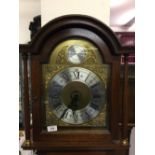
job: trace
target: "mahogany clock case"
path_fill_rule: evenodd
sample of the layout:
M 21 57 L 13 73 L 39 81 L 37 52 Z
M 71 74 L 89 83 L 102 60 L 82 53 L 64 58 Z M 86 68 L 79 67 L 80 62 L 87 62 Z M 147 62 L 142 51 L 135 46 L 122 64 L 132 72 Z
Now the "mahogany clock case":
M 120 61 L 122 53 L 123 54 L 128 56 L 129 52 L 135 49 L 132 47 L 122 47 L 117 39 L 115 35 L 109 27 L 97 20 L 91 17 L 82 15 L 68 15 L 57 18 L 51 21 L 43 27 L 42 27 L 29 44 L 20 46 L 20 51 L 22 55 L 24 63 L 24 107 L 26 142 L 23 146 L 23 148 L 28 149 L 32 149 L 37 150 L 39 154 L 65 154 L 64 151 L 68 151 L 67 155 L 68 154 L 83 154 L 90 151 L 90 154 L 117 154 L 122 155 L 127 153 L 129 146 L 126 141 L 121 141 L 128 138 L 127 133 L 127 116 L 123 117 L 124 113 L 120 111 L 125 111 L 126 106 L 119 104 L 120 98 Z M 61 128 L 61 130 L 55 133 L 47 132 L 43 126 L 45 117 L 45 109 L 41 103 L 43 92 L 42 65 L 48 64 L 50 56 L 55 48 L 58 44 L 69 39 L 81 39 L 89 41 L 99 49 L 99 53 L 101 57 L 103 64 L 108 64 L 110 68 L 109 87 L 107 91 L 107 110 L 108 120 L 107 118 L 108 126 L 105 128 L 97 128 L 93 127 L 89 128 L 72 127 L 72 126 L 68 129 Z M 31 62 L 31 80 L 28 80 L 27 75 L 27 65 L 30 60 Z M 32 106 L 32 127 L 30 124 L 30 112 L 29 108 L 30 106 L 29 97 L 31 96 Z M 120 118 L 122 118 L 122 125 L 121 130 L 119 126 Z M 29 81 L 31 84 L 31 95 L 29 93 Z M 127 88 L 125 87 L 125 93 Z

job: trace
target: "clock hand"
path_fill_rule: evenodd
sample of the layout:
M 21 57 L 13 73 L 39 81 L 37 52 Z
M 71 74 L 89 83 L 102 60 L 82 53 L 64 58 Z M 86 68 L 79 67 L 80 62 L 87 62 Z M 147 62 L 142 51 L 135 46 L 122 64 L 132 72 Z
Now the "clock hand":
M 71 96 L 71 101 L 68 105 L 68 108 L 65 109 L 61 116 L 60 115 L 60 119 L 62 119 L 67 111 L 69 107 L 70 110 L 71 108 L 73 112 L 74 113 L 77 108 L 79 104 L 80 96 L 79 98 L 79 94 L 76 90 Z
M 79 103 L 80 99 L 79 93 L 76 91 L 75 92 L 74 91 L 72 95 L 71 93 L 71 101 L 69 105 L 67 106 L 74 111 L 78 108 Z
M 60 115 L 60 119 L 62 119 L 67 111 L 68 109 L 67 107 L 63 112 L 61 116 Z
M 76 53 L 76 51 L 74 47 L 72 49 L 74 50 L 72 50 L 75 55 Z

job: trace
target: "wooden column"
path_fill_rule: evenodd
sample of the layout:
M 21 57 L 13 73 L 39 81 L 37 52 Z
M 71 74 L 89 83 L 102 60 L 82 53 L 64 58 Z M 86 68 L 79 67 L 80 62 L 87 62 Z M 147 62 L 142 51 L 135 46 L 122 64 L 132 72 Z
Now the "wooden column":
M 24 53 L 22 53 L 23 62 L 24 72 L 24 92 L 23 97 L 24 95 L 24 118 L 25 122 L 24 120 L 25 135 L 25 145 L 29 145 L 30 143 L 30 114 L 29 99 L 29 90 L 28 75 L 28 55 Z
M 128 138 L 127 140 L 128 134 L 127 136 L 128 124 L 128 56 L 126 53 L 124 56 L 124 80 L 123 95 L 123 103 L 122 107 L 123 105 L 122 110 L 122 143 L 125 145 L 129 144 L 128 143 Z

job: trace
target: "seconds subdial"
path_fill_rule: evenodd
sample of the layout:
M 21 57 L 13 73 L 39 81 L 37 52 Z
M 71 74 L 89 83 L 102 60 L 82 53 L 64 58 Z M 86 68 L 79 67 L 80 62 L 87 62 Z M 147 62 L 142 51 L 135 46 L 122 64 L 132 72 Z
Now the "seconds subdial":
M 67 57 L 68 61 L 74 64 L 79 64 L 83 62 L 85 60 L 86 56 L 86 49 L 83 47 L 79 45 L 73 45 L 69 47 L 67 53 Z

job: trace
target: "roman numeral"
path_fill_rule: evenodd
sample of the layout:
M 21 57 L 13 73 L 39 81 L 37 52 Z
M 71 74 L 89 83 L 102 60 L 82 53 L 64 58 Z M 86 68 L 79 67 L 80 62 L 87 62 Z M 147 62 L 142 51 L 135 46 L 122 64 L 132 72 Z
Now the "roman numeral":
M 63 73 L 62 75 L 61 73 L 61 77 L 64 79 L 65 79 L 66 82 L 70 80 L 70 79 L 68 75 L 68 74 Z
M 96 104 L 92 102 L 91 105 L 92 108 L 96 110 L 99 110 L 99 105 Z
M 73 113 L 74 121 L 77 122 L 78 120 L 78 116 L 75 112 L 74 110 Z
M 76 79 L 79 79 L 80 73 L 79 71 L 74 71 L 73 73 Z
M 91 86 L 92 89 L 98 89 L 98 88 L 100 85 L 100 83 L 98 82 Z
M 86 82 L 90 75 L 90 72 L 85 79 L 85 83 Z

